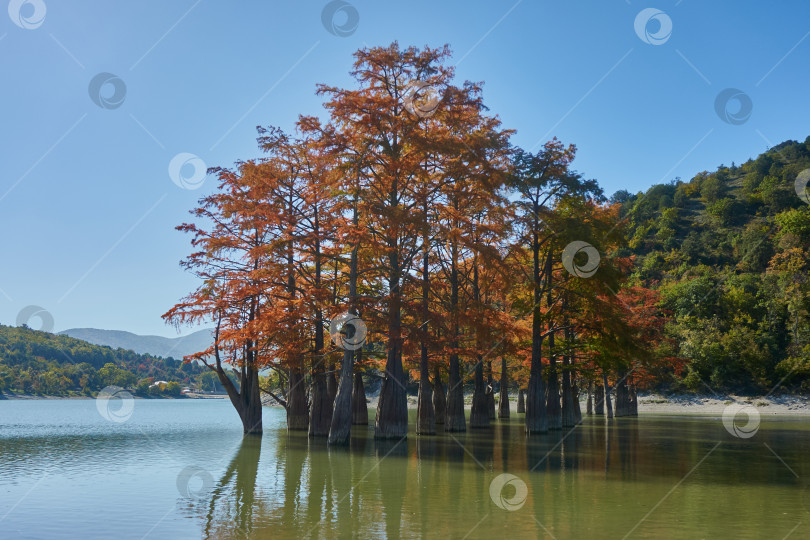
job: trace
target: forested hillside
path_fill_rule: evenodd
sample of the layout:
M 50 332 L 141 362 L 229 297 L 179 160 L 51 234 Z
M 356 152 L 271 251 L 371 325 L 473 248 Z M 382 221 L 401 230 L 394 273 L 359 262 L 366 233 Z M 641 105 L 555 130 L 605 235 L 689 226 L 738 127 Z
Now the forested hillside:
M 628 244 L 622 255 L 636 256 L 631 282 L 660 291 L 662 305 L 672 317 L 665 328 L 679 356 L 688 360 L 684 378 L 673 380 L 675 387 L 703 391 L 744 390 L 768 392 L 781 381 L 780 389 L 807 390 L 810 371 L 810 326 L 807 319 L 810 306 L 810 207 L 797 195 L 796 178 L 810 166 L 810 136 L 804 142 L 788 141 L 741 165 L 719 166 L 715 172 L 702 172 L 687 182 L 679 181 L 653 186 L 644 193 L 632 194 L 622 190 L 613 195 L 612 202 L 621 203 L 621 215 L 629 222 Z
M 99 346 L 67 336 L 32 330 L 26 327 L 11 327 L 0 325 L 0 394 L 55 395 L 59 396 L 80 395 L 90 396 L 107 386 L 116 385 L 142 395 L 168 394 L 179 395 L 181 386 L 199 380 L 205 369 L 196 364 L 135 353 L 129 350 Z M 152 383 L 157 380 L 170 382 L 164 389 L 148 388 Z

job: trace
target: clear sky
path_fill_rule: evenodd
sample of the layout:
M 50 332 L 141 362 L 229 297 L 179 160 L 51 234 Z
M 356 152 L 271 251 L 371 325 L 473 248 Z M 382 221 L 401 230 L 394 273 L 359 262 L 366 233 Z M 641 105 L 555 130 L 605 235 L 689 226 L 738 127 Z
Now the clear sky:
M 575 169 L 599 181 L 609 195 L 620 189 L 635 191 L 735 161 L 739 163 L 786 139 L 804 140 L 810 133 L 810 1 L 604 0 L 580 1 L 358 0 L 328 6 L 336 13 L 322 22 L 326 1 L 212 0 L 75 1 L 11 0 L 7 17 L 0 9 L 0 323 L 10 325 L 25 307 L 36 304 L 51 314 L 55 331 L 76 327 L 93 327 L 172 336 L 177 334 L 158 317 L 197 284 L 177 263 L 189 250 L 188 237 L 174 230 L 198 198 L 215 187 L 213 180 L 194 177 L 194 164 L 222 165 L 257 156 L 255 125 L 292 126 L 299 113 L 323 115 L 315 84 L 348 85 L 353 50 L 398 40 L 401 45 L 452 45 L 458 80 L 485 81 L 484 100 L 505 126 L 518 130 L 513 142 L 529 149 L 554 136 L 579 146 Z M 176 164 L 183 177 L 170 178 L 169 163 L 183 152 Z M 717 96 L 730 87 L 734 96 L 716 107 Z

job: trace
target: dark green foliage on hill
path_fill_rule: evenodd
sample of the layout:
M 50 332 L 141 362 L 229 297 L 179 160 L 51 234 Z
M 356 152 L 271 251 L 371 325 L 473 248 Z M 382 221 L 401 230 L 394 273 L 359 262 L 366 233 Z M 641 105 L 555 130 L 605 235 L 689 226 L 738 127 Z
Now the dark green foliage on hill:
M 71 337 L 32 330 L 26 327 L 11 327 L 0 325 L 0 393 L 11 393 L 64 396 L 73 395 L 92 395 L 107 386 L 115 385 L 143 395 L 179 395 L 181 387 L 197 381 L 205 368 L 190 363 L 186 364 L 172 358 L 163 358 L 140 354 L 127 350 L 94 345 Z M 148 387 L 153 381 L 166 381 L 170 383 L 161 389 Z
M 810 167 L 810 136 L 802 143 L 790 140 L 739 166 L 721 166 L 714 172 L 702 172 L 689 181 L 653 186 L 645 193 L 616 192 L 611 201 L 621 204 L 621 215 L 628 219 L 630 242 L 625 254 L 637 257 L 633 281 L 661 290 L 663 306 L 673 314 L 667 331 L 679 348 L 679 355 L 689 361 L 689 367 L 683 379 L 671 381 L 675 388 L 684 387 L 699 391 L 739 391 L 808 390 L 810 382 L 810 206 L 797 197 L 795 183 L 800 172 Z

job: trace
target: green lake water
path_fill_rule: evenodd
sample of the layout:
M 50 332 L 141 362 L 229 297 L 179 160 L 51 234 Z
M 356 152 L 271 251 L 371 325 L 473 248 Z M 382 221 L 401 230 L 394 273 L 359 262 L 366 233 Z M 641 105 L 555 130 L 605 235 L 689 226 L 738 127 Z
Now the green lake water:
M 810 418 L 764 417 L 757 433 L 747 440 L 731 436 L 717 417 L 647 416 L 619 419 L 606 426 L 603 419 L 588 418 L 578 428 L 527 438 L 522 431 L 522 414 L 488 429 L 426 437 L 412 435 L 400 443 L 375 441 L 369 428 L 356 426 L 349 448 L 328 449 L 324 441 L 286 432 L 283 409 L 264 409 L 264 437 L 243 439 L 237 415 L 225 400 L 136 400 L 128 419 L 103 417 L 95 400 L 43 400 L 39 401 L 0 401 L 0 539 L 283 538 L 596 538 L 810 538 Z

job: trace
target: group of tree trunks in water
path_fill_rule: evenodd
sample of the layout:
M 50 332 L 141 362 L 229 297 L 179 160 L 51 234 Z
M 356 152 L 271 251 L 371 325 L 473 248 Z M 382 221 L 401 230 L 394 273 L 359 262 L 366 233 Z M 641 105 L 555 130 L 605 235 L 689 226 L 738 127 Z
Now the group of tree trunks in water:
M 417 401 L 417 435 L 435 435 L 437 431 L 454 432 L 464 432 L 468 428 L 463 401 L 461 407 L 451 412 L 446 406 L 446 391 L 436 368 L 432 382 L 427 378 L 420 380 Z M 575 384 L 566 384 L 563 376 L 562 392 L 558 391 L 555 377 L 548 377 L 545 382 L 546 391 L 540 412 L 545 429 L 531 431 L 527 426 L 527 432 L 538 432 L 573 427 L 582 422 L 579 389 Z M 603 384 L 589 383 L 587 391 L 586 414 L 608 417 L 638 416 L 638 401 L 636 387 L 627 383 L 625 377 L 616 381 L 615 388 L 608 387 L 606 394 Z M 511 414 L 508 372 L 504 361 L 498 390 L 499 397 L 497 408 L 494 387 L 491 380 L 486 386 L 474 386 L 469 421 L 469 428 L 485 428 L 490 426 L 491 421 L 509 419 Z M 332 422 L 321 417 L 325 412 L 327 417 L 333 409 L 328 402 L 314 417 L 307 409 L 305 400 L 301 409 L 287 408 L 288 430 L 309 431 L 310 436 L 329 436 L 329 443 L 347 442 L 348 432 L 332 433 L 323 426 L 341 429 L 345 422 Z M 368 425 L 367 399 L 361 374 L 358 370 L 354 375 L 354 385 L 351 394 L 351 425 Z M 526 391 L 520 387 L 517 391 L 517 414 L 526 414 Z M 328 387 L 335 387 L 338 383 L 330 373 Z M 317 423 L 318 427 L 307 426 L 307 418 Z M 327 393 L 327 398 L 334 403 L 335 395 Z
M 497 116 L 487 116 L 480 83 L 453 84 L 448 49 L 401 49 L 396 45 L 358 50 L 352 73 L 358 87 L 349 89 L 319 85 L 330 120 L 300 116 L 294 137 L 275 127 L 259 128 L 259 145 L 266 157 L 236 163 L 235 169 L 217 168 L 218 190 L 202 198 L 192 214 L 197 220 L 177 228 L 193 235 L 194 252 L 182 262 L 203 284 L 163 316 L 170 324 L 217 324 L 212 346 L 191 357 L 216 373 L 241 418 L 245 433 L 260 434 L 263 393 L 286 408 L 288 427 L 339 445 L 348 441 L 352 424 L 367 424 L 368 414 L 361 372 L 382 374 L 373 435 L 380 439 L 399 439 L 408 435 L 408 381 L 418 380 L 416 434 L 466 431 L 464 390 L 472 388 L 469 428 L 486 428 L 495 417 L 509 417 L 509 388 L 519 389 L 518 412 L 524 413 L 527 434 L 576 425 L 582 418 L 578 399 L 584 385 L 603 396 L 592 399 L 595 413 L 614 414 L 603 387 L 616 383 L 616 416 L 634 412 L 635 380 L 642 381 L 644 366 L 657 360 L 650 347 L 663 324 L 652 292 L 624 285 L 632 260 L 620 256 L 624 227 L 598 185 L 570 168 L 577 148 L 554 139 L 532 154 L 509 143 L 514 130 L 502 129 Z M 358 347 L 345 346 L 353 325 L 331 326 L 344 315 L 362 321 L 369 333 Z M 588 262 L 564 256 L 570 245 L 589 245 Z M 436 90 L 435 101 L 423 91 L 426 86 Z

